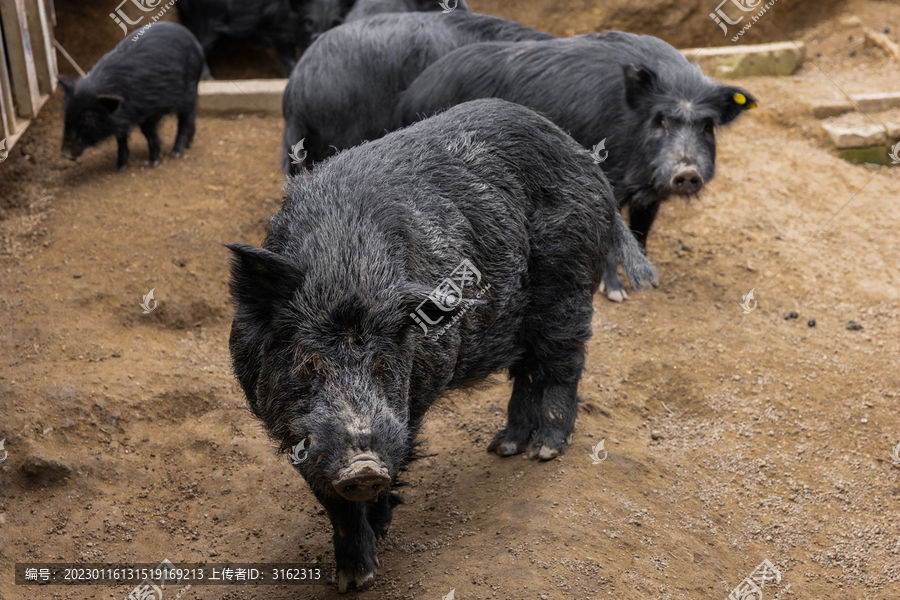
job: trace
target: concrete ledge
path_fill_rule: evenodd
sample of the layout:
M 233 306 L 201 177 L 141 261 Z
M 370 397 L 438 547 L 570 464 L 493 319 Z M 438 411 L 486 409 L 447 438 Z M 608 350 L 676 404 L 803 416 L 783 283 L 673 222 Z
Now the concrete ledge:
M 690 61 L 699 64 L 704 73 L 710 76 L 725 79 L 731 79 L 752 76 L 778 76 L 791 75 L 804 61 L 804 42 L 796 41 L 732 47 L 689 49 L 681 51 Z
M 849 94 L 850 101 L 837 101 L 830 103 L 815 104 L 811 105 L 813 115 L 819 119 L 823 119 L 855 111 L 858 107 L 859 111 L 867 113 L 872 112 L 880 112 L 894 108 L 900 107 L 900 92 L 890 92 L 886 93 L 862 94 Z
M 885 128 L 877 125 L 859 126 L 852 126 L 848 127 L 830 124 L 823 124 L 823 128 L 828 133 L 836 147 L 840 149 L 851 148 L 863 148 L 877 146 L 882 146 L 887 142 L 887 138 Z
M 862 112 L 880 112 L 893 108 L 900 107 L 900 92 L 890 92 L 888 93 L 862 94 L 851 94 L 850 97 Z
M 266 80 L 200 81 L 199 86 L 198 112 L 204 116 L 212 116 L 225 114 L 246 113 L 256 113 L 281 116 L 282 112 L 282 99 L 287 83 L 287 79 Z

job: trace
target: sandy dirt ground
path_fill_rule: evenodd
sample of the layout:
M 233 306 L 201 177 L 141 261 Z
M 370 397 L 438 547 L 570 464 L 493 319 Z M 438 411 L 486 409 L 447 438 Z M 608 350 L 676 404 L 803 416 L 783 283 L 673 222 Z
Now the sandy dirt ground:
M 850 14 L 900 40 L 900 4 L 861 1 L 796 36 L 807 43 L 810 61 L 793 77 L 744 79 L 761 104 L 718 136 L 718 175 L 697 199 L 667 203 L 650 240 L 649 254 L 661 271 L 661 286 L 616 306 L 598 294 L 573 443 L 567 453 L 547 464 L 490 455 L 484 449 L 504 420 L 510 385 L 500 374 L 479 390 L 449 395 L 432 410 L 422 432 L 424 459 L 412 464 L 389 537 L 379 545 L 380 567 L 374 588 L 351 598 L 456 599 L 723 599 L 766 558 L 780 570 L 781 582 L 766 585 L 764 599 L 894 600 L 900 596 L 900 467 L 890 455 L 900 438 L 900 169 L 843 163 L 821 135 L 806 103 L 849 93 L 899 91 L 900 67 L 875 48 L 852 46 L 859 28 L 843 19 Z M 331 524 L 287 458 L 274 452 L 231 375 L 227 344 L 230 322 L 225 242 L 261 243 L 267 218 L 279 208 L 283 180 L 279 167 L 281 119 L 249 115 L 200 119 L 194 148 L 151 171 L 143 138 L 134 132 L 130 169 L 116 174 L 114 140 L 88 151 L 76 164 L 60 159 L 61 99 L 57 93 L 0 168 L 0 434 L 9 457 L 0 465 L 0 599 L 122 599 L 132 587 L 22 587 L 11 582 L 15 562 L 332 562 Z M 336 587 L 193 586 L 183 599 L 336 599 Z M 745 315 L 738 303 L 753 288 L 758 306 Z M 153 288 L 158 307 L 144 315 L 139 302 Z M 174 121 L 167 120 L 162 133 L 167 146 L 174 138 Z M 605 447 L 596 465 L 589 453 L 603 439 Z

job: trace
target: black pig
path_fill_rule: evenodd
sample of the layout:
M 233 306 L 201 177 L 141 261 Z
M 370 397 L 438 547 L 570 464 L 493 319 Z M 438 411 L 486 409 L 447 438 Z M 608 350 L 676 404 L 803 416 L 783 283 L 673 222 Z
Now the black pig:
M 301 26 L 306 47 L 325 32 L 346 22 L 358 21 L 378 14 L 411 12 L 444 11 L 444 6 L 437 0 L 292 0 L 300 14 Z M 468 10 L 464 0 L 460 0 L 454 7 L 453 0 L 448 0 L 455 10 Z
M 456 10 L 467 11 L 468 8 L 464 0 L 444 0 L 446 4 L 442 4 L 440 0 L 357 0 L 346 17 L 346 23 L 370 17 L 377 14 L 425 11 L 442 11 Z
M 715 129 L 729 123 L 745 110 L 755 106 L 755 99 L 741 88 L 719 85 L 690 64 L 680 52 L 659 38 L 616 32 L 537 42 L 483 43 L 454 50 L 429 66 L 400 96 L 394 127 L 401 127 L 444 108 L 478 98 L 495 97 L 525 105 L 544 114 L 586 148 L 593 148 L 613 186 L 620 206 L 629 206 L 630 227 L 645 250 L 648 235 L 661 203 L 673 195 L 696 195 L 715 173 Z M 620 301 L 627 297 L 617 273 L 616 256 L 610 255 L 602 284 L 611 300 Z
M 220 37 L 249 45 L 274 48 L 287 78 L 296 63 L 297 49 L 304 41 L 296 8 L 301 5 L 296 1 L 282 0 L 177 0 L 176 5 L 181 23 L 192 31 L 202 46 L 206 58 Z M 204 77 L 211 78 L 209 67 L 205 66 Z
M 129 131 L 137 124 L 148 141 L 151 168 L 159 164 L 161 151 L 157 127 L 160 120 L 165 114 L 176 113 L 179 125 L 171 156 L 178 157 L 190 146 L 194 137 L 198 84 L 203 66 L 203 52 L 197 41 L 188 29 L 176 23 L 162 22 L 151 25 L 135 42 L 129 36 L 100 59 L 87 75 L 74 82 L 60 75 L 59 79 L 65 93 L 65 126 L 61 156 L 74 160 L 89 146 L 93 146 L 114 135 L 118 143 L 117 167 L 120 171 L 126 168 L 129 155 L 127 142 Z
M 514 382 L 506 427 L 496 434 L 488 449 L 504 457 L 528 451 L 528 457 L 549 460 L 563 452 L 570 440 L 576 416 L 576 391 L 584 364 L 585 343 L 591 334 L 592 295 L 598 288 L 611 235 L 628 235 L 605 176 L 587 153 L 550 121 L 523 107 L 497 100 L 481 100 L 460 106 L 408 128 L 338 154 L 305 177 L 291 177 L 283 207 L 273 218 L 262 248 L 234 243 L 230 287 L 236 308 L 229 344 L 235 372 L 252 410 L 284 451 L 308 440 L 308 458 L 296 466 L 332 519 L 339 591 L 370 586 L 377 566 L 376 539 L 386 534 L 398 497 L 391 492 L 400 471 L 413 457 L 415 439 L 427 409 L 447 390 L 469 385 L 506 368 Z M 637 243 L 622 244 L 635 261 L 647 263 Z
M 427 66 L 445 54 L 461 46 L 487 40 L 553 39 L 550 34 L 537 32 L 523 25 L 495 17 L 456 10 L 447 14 L 418 12 L 383 14 L 340 26 L 327 32 L 302 55 L 290 77 L 283 99 L 285 126 L 283 138 L 282 166 L 286 175 L 295 172 L 302 163 L 307 167 L 343 149 L 380 137 L 392 128 L 397 95 Z M 292 150 L 303 139 L 304 154 L 297 148 L 292 157 Z
M 340 25 L 345 21 L 345 17 L 354 5 L 354 0 L 292 0 L 292 4 L 299 15 L 301 35 L 302 36 L 301 47 L 305 49 L 322 34 L 331 29 Z

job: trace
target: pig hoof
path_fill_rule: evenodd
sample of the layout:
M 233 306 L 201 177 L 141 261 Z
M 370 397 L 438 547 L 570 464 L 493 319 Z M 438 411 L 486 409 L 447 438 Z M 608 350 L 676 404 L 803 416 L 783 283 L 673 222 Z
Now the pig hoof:
M 500 456 L 506 457 L 521 453 L 525 451 L 527 444 L 527 440 L 521 441 L 506 439 L 510 435 L 505 431 L 500 431 L 495 437 L 488 447 L 488 452 L 495 452 Z
M 158 166 L 160 163 L 161 162 L 160 159 L 158 159 L 150 161 L 149 166 L 150 168 L 154 168 Z
M 357 573 L 345 570 L 342 570 L 338 572 L 339 578 L 339 593 L 345 593 L 355 586 L 356 590 L 361 590 L 370 587 L 374 584 L 375 573 L 374 570 L 368 573 Z
M 614 302 L 620 303 L 628 298 L 627 294 L 624 289 L 622 290 L 611 290 L 607 292 L 608 299 Z
M 604 280 L 601 280 L 599 288 L 599 290 L 602 294 L 603 293 L 606 291 L 606 285 Z
M 542 461 L 550 460 L 560 455 L 560 449 L 552 449 L 546 446 L 541 445 L 536 447 L 533 445 L 528 454 L 528 459 L 534 459 L 536 458 Z
M 121 165 L 117 166 L 117 172 L 124 172 L 127 168 L 127 164 L 123 165 Z
M 173 150 L 171 154 L 172 157 L 174 158 L 178 158 L 182 157 L 183 153 L 182 151 L 174 150 Z

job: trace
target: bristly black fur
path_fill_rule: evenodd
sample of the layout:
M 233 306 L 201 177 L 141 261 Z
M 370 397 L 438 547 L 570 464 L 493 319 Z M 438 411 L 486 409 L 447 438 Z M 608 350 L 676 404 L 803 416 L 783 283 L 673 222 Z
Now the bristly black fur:
M 184 27 L 175 23 L 159 22 L 144 30 L 139 37 L 131 36 L 125 38 L 110 52 L 103 56 L 85 77 L 73 82 L 64 77 L 59 78 L 65 92 L 65 127 L 63 141 L 63 156 L 74 159 L 81 155 L 86 148 L 95 145 L 112 136 L 116 137 L 118 144 L 117 166 L 120 171 L 127 166 L 129 154 L 127 140 L 130 129 L 137 124 L 148 141 L 151 167 L 159 162 L 161 149 L 156 127 L 164 114 L 175 113 L 178 118 L 178 128 L 172 154 L 177 157 L 190 146 L 194 136 L 198 85 L 203 63 L 202 50 L 193 35 Z
M 441 57 L 421 73 L 398 98 L 395 129 L 454 105 L 480 98 L 500 98 L 530 107 L 548 117 L 588 150 L 603 142 L 605 147 L 597 152 L 615 190 L 619 206 L 629 206 L 630 227 L 643 249 L 661 203 L 674 193 L 690 196 L 715 175 L 715 128 L 727 124 L 756 102 L 746 90 L 716 83 L 689 62 L 679 51 L 656 37 L 614 32 L 532 42 L 486 42 L 462 47 Z M 604 280 L 607 292 L 622 293 L 622 285 L 617 274 L 617 253 L 610 254 Z M 628 261 L 623 261 L 635 287 L 640 288 L 649 273 L 628 271 Z M 640 256 L 632 252 L 632 258 L 640 262 Z
M 577 416 L 576 391 L 584 365 L 585 345 L 591 333 L 592 296 L 599 286 L 617 212 L 613 193 L 601 169 L 571 138 L 545 118 L 521 106 L 497 100 L 479 100 L 344 152 L 289 181 L 287 200 L 273 219 L 261 249 L 233 243 L 231 290 L 236 309 L 229 343 L 235 372 L 253 411 L 284 449 L 308 439 L 308 459 L 296 466 L 328 513 L 332 523 L 340 591 L 371 584 L 375 575 L 377 538 L 386 533 L 399 498 L 383 487 L 365 500 L 347 499 L 341 474 L 361 461 L 383 465 L 393 487 L 411 461 L 422 456 L 416 439 L 426 412 L 445 391 L 470 385 L 505 369 L 514 380 L 506 425 L 488 447 L 503 457 L 527 451 L 530 458 L 549 460 L 565 450 Z M 432 294 L 465 260 L 480 273 L 465 284 L 454 314 L 437 307 Z M 412 319 L 428 301 L 426 318 L 437 326 L 425 331 Z
M 456 9 L 447 15 L 421 12 L 383 14 L 345 24 L 326 32 L 303 54 L 290 76 L 283 100 L 284 126 L 282 164 L 285 174 L 293 174 L 344 149 L 378 138 L 391 130 L 397 97 L 428 65 L 460 46 L 490 40 L 516 40 L 553 39 L 552 35 L 538 32 L 512 21 Z M 293 164 L 290 156 L 293 147 L 303 139 L 307 156 L 301 165 Z

